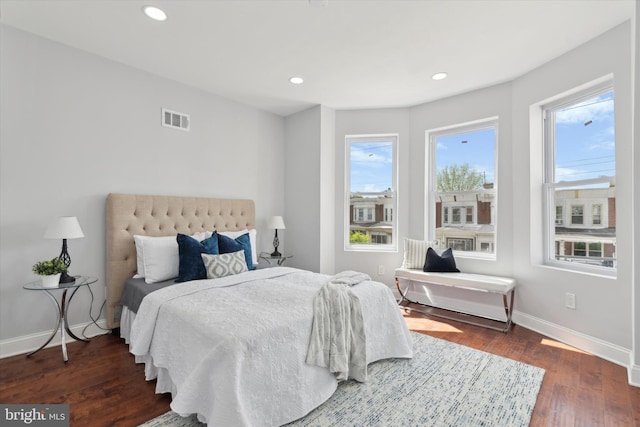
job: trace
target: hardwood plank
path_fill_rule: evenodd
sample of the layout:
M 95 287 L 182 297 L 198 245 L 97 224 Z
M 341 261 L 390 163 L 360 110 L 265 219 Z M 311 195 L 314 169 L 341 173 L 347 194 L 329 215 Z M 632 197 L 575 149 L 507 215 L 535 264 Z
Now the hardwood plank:
M 155 381 L 145 382 L 143 365 L 135 364 L 134 359 L 121 339 L 112 335 L 103 335 L 87 343 L 76 342 L 69 344 L 69 362 L 64 364 L 59 347 L 45 349 L 28 359 L 24 355 L 0 359 L 0 403 L 66 403 L 70 405 L 71 426 L 136 426 L 169 410 L 170 394 L 155 394 Z M 626 370 L 610 362 L 566 348 L 553 346 L 541 335 L 517 325 L 507 334 L 443 319 L 427 318 L 415 313 L 404 316 L 410 329 L 436 337 L 544 368 L 546 372 L 531 420 L 530 427 L 576 425 L 593 426 L 629 426 L 640 425 L 640 389 L 628 385 Z
M 604 363 L 602 371 L 603 378 L 610 378 L 603 383 L 603 392 L 605 412 L 604 417 L 606 426 L 634 426 L 631 399 L 630 386 L 628 384 L 626 368 L 610 363 Z
M 575 422 L 575 405 L 572 400 L 573 394 L 571 388 L 563 384 L 560 383 L 554 384 L 552 393 L 551 404 L 551 409 L 550 413 L 551 417 L 551 425 L 558 426 L 572 426 Z

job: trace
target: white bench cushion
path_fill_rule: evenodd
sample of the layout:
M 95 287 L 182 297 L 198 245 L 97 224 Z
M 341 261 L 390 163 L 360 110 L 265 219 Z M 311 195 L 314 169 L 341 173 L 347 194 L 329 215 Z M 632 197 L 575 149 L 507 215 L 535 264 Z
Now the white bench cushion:
M 515 288 L 516 282 L 513 278 L 467 273 L 438 273 L 426 272 L 416 269 L 399 268 L 395 270 L 395 278 L 399 278 L 435 284 L 488 292 L 506 294 Z

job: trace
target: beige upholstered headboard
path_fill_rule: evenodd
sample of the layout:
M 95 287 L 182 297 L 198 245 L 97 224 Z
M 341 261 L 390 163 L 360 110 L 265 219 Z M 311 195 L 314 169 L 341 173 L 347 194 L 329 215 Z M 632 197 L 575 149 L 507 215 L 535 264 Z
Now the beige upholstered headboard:
M 106 215 L 106 316 L 108 329 L 119 327 L 121 309 L 120 300 L 126 281 L 136 273 L 137 265 L 134 235 L 165 236 L 179 233 L 190 234 L 200 231 L 232 231 L 255 228 L 255 208 L 253 200 L 233 199 L 221 199 L 186 197 L 120 194 L 111 193 L 107 196 Z

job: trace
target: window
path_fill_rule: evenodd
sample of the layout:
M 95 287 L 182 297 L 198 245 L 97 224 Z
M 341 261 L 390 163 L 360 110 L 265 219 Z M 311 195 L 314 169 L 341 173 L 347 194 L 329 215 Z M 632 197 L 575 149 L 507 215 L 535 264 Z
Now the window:
M 497 216 L 497 188 L 496 175 L 497 119 L 490 119 L 477 122 L 464 124 L 448 128 L 426 131 L 427 151 L 427 182 L 428 196 L 425 222 L 427 231 L 428 239 L 438 241 L 441 247 L 448 247 L 464 253 L 455 255 L 495 259 Z
M 451 238 L 447 238 L 446 244 L 448 248 L 452 248 L 453 250 L 464 251 L 474 251 L 474 239 Z
M 452 208 L 452 224 L 461 224 L 461 216 L 460 211 L 462 210 L 459 208 L 454 208 L 456 207 Z
M 555 208 L 556 210 L 555 225 L 563 225 L 564 223 L 563 211 L 563 207 L 561 206 L 556 206 Z
M 571 225 L 575 225 L 579 224 L 580 225 L 584 223 L 583 219 L 584 213 L 584 206 L 582 205 L 572 205 L 571 208 Z
M 397 246 L 397 198 L 396 194 L 397 172 L 397 135 L 370 135 L 359 136 L 346 136 L 346 207 L 346 211 L 354 214 L 347 214 L 345 220 L 345 250 L 396 250 Z
M 571 94 L 542 107 L 544 122 L 544 193 L 547 216 L 546 225 L 545 263 L 565 268 L 584 271 L 594 271 L 615 274 L 616 260 L 616 245 L 615 208 L 616 195 L 615 186 L 616 167 L 614 123 L 614 94 L 612 83 L 608 82 Z M 563 220 L 563 206 L 567 206 L 567 225 Z M 595 236 L 600 241 L 594 242 Z
M 592 205 L 592 225 L 600 225 L 601 223 L 601 219 L 602 205 L 600 204 L 596 204 Z
M 464 208 L 465 210 L 466 215 L 465 222 L 467 224 L 473 224 L 473 208 L 472 206 L 468 206 Z

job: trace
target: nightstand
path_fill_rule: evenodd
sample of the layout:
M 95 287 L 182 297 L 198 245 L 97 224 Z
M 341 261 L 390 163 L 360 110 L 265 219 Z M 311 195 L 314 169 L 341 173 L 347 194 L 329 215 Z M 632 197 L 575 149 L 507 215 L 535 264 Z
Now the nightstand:
M 292 258 L 294 256 L 292 255 L 288 255 L 272 256 L 270 253 L 266 252 L 261 252 L 259 255 L 259 259 L 262 260 L 266 261 L 269 265 L 276 265 L 281 266 L 285 263 L 286 259 Z
M 51 335 L 45 343 L 37 349 L 27 354 L 27 358 L 43 349 L 53 339 L 59 328 L 61 335 L 61 344 L 64 362 L 68 362 L 65 331 L 74 339 L 80 341 L 89 342 L 88 339 L 78 337 L 70 330 L 67 318 L 68 308 L 73 297 L 79 288 L 95 283 L 98 279 L 95 277 L 79 276 L 75 276 L 75 282 L 60 284 L 56 287 L 43 287 L 41 280 L 34 281 L 23 285 L 23 289 L 34 291 L 45 291 L 55 305 L 57 310 L 57 324 Z M 56 298 L 51 291 L 63 290 L 60 303 Z M 74 290 L 67 299 L 67 290 L 73 289 Z

